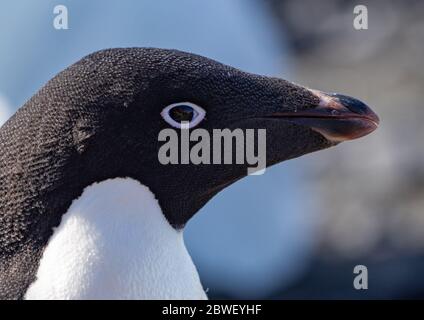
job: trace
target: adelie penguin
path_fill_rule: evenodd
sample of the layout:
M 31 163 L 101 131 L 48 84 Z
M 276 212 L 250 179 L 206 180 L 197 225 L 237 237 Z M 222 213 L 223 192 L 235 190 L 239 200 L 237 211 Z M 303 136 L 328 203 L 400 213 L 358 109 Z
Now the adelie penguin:
M 249 74 L 200 56 L 179 51 L 148 48 L 106 49 L 89 55 L 55 76 L 0 128 L 0 298 L 9 299 L 206 299 L 196 269 L 183 243 L 183 228 L 189 219 L 217 193 L 247 174 L 247 164 L 195 165 L 163 165 L 158 160 L 158 151 L 163 142 L 158 141 L 158 133 L 183 119 L 189 120 L 193 127 L 207 129 L 266 129 L 266 162 L 267 166 L 335 145 L 342 141 L 361 137 L 376 129 L 379 119 L 364 103 L 350 97 L 311 90 L 281 79 Z

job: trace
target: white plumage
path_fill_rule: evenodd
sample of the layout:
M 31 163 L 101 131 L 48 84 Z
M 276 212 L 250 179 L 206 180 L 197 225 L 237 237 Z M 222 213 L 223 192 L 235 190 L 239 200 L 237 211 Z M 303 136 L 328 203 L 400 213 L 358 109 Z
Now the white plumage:
M 91 185 L 85 189 L 80 198 L 74 201 L 51 238 L 43 254 L 37 274 L 37 280 L 31 285 L 26 294 L 25 299 L 206 299 L 197 271 L 184 245 L 182 231 L 177 231 L 169 224 L 152 192 L 147 187 L 132 179 L 116 178 Z

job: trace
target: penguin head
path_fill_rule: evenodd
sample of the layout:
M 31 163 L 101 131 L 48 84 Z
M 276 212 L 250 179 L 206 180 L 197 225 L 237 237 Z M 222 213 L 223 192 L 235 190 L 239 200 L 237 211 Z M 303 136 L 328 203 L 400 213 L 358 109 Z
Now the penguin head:
M 213 196 L 228 185 L 247 175 L 251 163 L 235 163 L 236 151 L 233 147 L 232 163 L 195 163 L 162 164 L 159 158 L 160 148 L 166 143 L 158 138 L 163 130 L 175 130 L 181 139 L 181 123 L 188 123 L 189 133 L 201 128 L 213 138 L 214 130 L 239 130 L 245 134 L 249 129 L 254 130 L 257 139 L 259 129 L 266 129 L 266 167 L 274 164 L 335 145 L 342 141 L 362 136 L 374 130 L 379 122 L 377 117 L 364 103 L 349 97 L 312 90 L 281 79 L 250 74 L 197 55 L 171 50 L 130 48 L 105 50 L 89 55 L 57 76 L 61 84 L 68 83 L 67 98 L 76 107 L 67 112 L 71 115 L 74 156 L 79 175 L 85 179 L 84 185 L 115 177 L 131 177 L 148 186 L 156 196 L 167 219 L 175 228 L 180 228 Z M 47 86 L 51 93 L 56 85 L 54 79 Z M 213 143 L 211 139 L 210 146 L 212 155 Z M 181 150 L 181 140 L 176 147 Z M 191 140 L 190 148 L 197 142 Z M 180 162 L 182 156 L 178 150 Z

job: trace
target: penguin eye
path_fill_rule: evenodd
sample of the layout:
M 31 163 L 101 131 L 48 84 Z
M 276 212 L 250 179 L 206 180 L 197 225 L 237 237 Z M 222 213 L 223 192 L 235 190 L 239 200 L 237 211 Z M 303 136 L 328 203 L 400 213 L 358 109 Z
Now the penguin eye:
M 204 119 L 206 112 L 204 109 L 197 105 L 189 102 L 173 103 L 162 110 L 161 115 L 165 121 L 175 128 L 181 128 L 182 126 L 181 122 L 186 122 L 189 124 L 189 128 L 195 127 L 197 125 Z

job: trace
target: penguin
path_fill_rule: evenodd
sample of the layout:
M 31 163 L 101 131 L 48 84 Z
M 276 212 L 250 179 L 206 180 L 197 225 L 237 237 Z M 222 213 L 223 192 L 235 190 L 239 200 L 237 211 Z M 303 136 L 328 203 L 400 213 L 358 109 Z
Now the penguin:
M 324 93 L 278 78 L 250 74 L 201 56 L 175 50 L 151 48 L 116 48 L 102 50 L 88 55 L 55 76 L 13 115 L 0 129 L 0 299 L 207 299 L 195 267 L 184 245 L 183 230 L 188 220 L 215 195 L 247 174 L 248 164 L 196 164 L 164 165 L 158 159 L 158 151 L 162 143 L 157 139 L 161 130 L 174 128 L 186 120 L 191 128 L 202 128 L 212 133 L 214 129 L 266 129 L 266 166 L 334 146 L 343 141 L 362 137 L 375 130 L 379 123 L 378 116 L 363 102 L 345 95 Z

